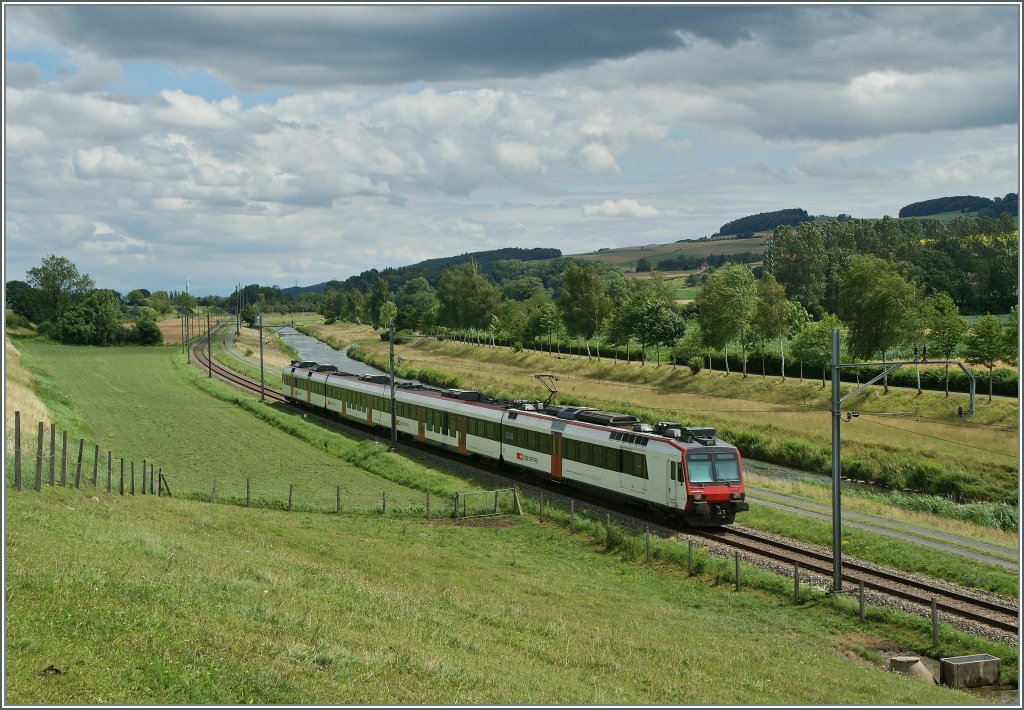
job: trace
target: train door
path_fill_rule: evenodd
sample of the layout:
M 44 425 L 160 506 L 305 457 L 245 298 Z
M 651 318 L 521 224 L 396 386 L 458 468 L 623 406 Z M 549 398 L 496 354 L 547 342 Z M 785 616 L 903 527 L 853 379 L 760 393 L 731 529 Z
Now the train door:
M 552 434 L 551 451 L 551 476 L 554 481 L 562 481 L 562 463 L 564 442 L 562 434 L 556 432 Z
M 467 420 L 465 416 L 457 416 L 457 423 L 458 449 L 460 454 L 466 455 L 467 451 Z
M 669 459 L 667 463 L 667 474 L 666 478 L 667 484 L 667 504 L 672 507 L 676 507 L 678 497 L 679 479 L 681 475 L 681 464 Z
M 418 435 L 417 434 L 418 441 L 422 443 L 425 442 L 425 427 L 426 409 L 423 407 L 417 407 Z

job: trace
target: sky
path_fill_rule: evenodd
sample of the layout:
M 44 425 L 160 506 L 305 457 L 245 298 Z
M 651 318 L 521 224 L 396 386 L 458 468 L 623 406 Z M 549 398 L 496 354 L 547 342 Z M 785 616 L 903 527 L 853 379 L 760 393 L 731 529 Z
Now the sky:
M 728 220 L 797 206 L 815 214 L 880 217 L 913 202 L 951 195 L 1002 196 L 1020 187 L 1020 7 L 1016 5 L 868 5 L 454 6 L 324 5 L 296 6 L 4 5 L 4 281 L 20 279 L 50 253 L 66 257 L 104 289 L 185 290 L 197 295 L 227 295 L 239 284 L 303 286 L 424 259 L 506 247 L 556 247 L 566 254 L 711 236 Z

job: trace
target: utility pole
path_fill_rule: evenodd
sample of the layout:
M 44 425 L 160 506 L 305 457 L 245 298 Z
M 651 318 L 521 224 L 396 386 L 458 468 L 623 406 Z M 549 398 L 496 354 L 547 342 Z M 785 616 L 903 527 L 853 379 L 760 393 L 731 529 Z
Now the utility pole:
M 212 345 L 211 341 L 212 337 L 212 331 L 210 325 L 210 314 L 208 309 L 207 314 L 207 341 L 208 349 L 208 377 L 212 379 Z
M 390 450 L 395 451 L 397 447 L 397 425 L 395 383 L 394 358 L 394 318 L 389 319 L 389 367 L 391 423 L 391 441 Z
M 260 393 L 261 401 L 264 401 L 264 371 L 263 348 L 263 318 L 261 312 L 258 317 L 259 333 L 260 368 Z
M 241 292 L 240 281 L 236 288 L 236 332 L 235 334 L 237 337 L 240 333 L 240 322 L 241 300 Z
M 840 338 L 838 329 L 833 329 L 832 334 L 832 501 L 833 515 L 833 593 L 838 593 L 842 591 L 841 512 L 840 498 L 841 480 L 840 447 L 840 406 L 842 402 L 860 393 L 869 386 L 886 377 L 892 371 L 904 365 L 918 365 L 922 362 L 933 364 L 957 364 L 970 380 L 970 415 L 975 414 L 976 391 L 975 377 L 961 361 L 946 360 L 928 361 L 926 347 L 922 352 L 922 359 L 918 361 L 918 350 L 915 345 L 913 361 L 870 363 L 840 363 Z M 883 367 L 881 373 L 849 392 L 844 396 L 840 396 L 840 374 L 842 368 L 859 368 L 862 367 Z M 858 412 L 847 411 L 847 421 L 859 416 Z

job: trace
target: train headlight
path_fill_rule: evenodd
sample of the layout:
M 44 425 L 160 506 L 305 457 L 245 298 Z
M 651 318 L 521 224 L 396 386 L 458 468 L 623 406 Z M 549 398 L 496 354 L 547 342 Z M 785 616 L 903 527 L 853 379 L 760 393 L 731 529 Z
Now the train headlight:
M 691 494 L 690 498 L 694 501 L 696 502 L 700 502 L 705 500 L 705 496 L 701 493 L 693 493 L 695 494 Z
M 730 500 L 737 501 L 742 501 L 745 497 L 745 493 L 730 493 Z

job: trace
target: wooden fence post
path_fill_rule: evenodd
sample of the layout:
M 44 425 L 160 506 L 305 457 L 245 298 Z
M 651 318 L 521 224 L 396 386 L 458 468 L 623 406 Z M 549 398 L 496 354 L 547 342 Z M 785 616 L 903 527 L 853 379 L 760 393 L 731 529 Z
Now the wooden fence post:
M 44 430 L 43 422 L 39 421 L 38 424 L 37 449 L 35 476 L 35 485 L 34 487 L 37 492 L 41 491 L 42 483 L 43 442 Z
M 81 489 L 82 468 L 84 444 L 84 439 L 80 439 L 80 443 L 79 448 L 77 461 L 75 485 L 76 489 Z
M 430 493 L 428 490 L 426 493 L 426 518 L 429 519 L 430 517 Z
M 799 563 L 794 563 L 794 603 L 797 604 L 800 602 L 800 586 Z
M 124 494 L 124 459 L 122 456 L 120 459 L 120 474 L 119 493 L 122 497 Z
M 740 556 L 738 550 L 735 553 L 735 591 L 739 592 L 741 587 L 740 574 Z
M 382 491 L 382 514 L 386 514 L 386 496 L 384 491 Z
M 52 486 L 55 485 L 55 464 L 56 460 L 55 437 L 55 423 L 51 423 L 50 430 L 50 450 L 49 473 L 48 484 Z
M 106 489 L 109 494 L 112 490 L 112 452 L 108 449 L 107 462 L 107 484 Z
M 861 621 L 865 621 L 865 606 L 864 587 L 864 583 L 862 579 L 859 583 L 859 617 Z
M 61 468 L 61 473 L 60 486 L 67 486 L 67 430 L 62 433 L 62 445 Z
M 689 539 L 688 544 L 688 576 L 692 576 L 692 572 L 693 550 L 693 541 Z
M 142 489 L 141 491 L 142 495 L 146 495 L 147 491 L 147 463 L 144 458 L 142 465 Z
M 543 490 L 540 495 L 539 514 L 539 522 L 543 522 L 544 518 L 544 495 Z
M 336 513 L 340 515 L 341 511 L 341 496 L 340 485 L 336 485 Z
M 289 484 L 288 505 L 288 511 L 292 511 L 293 491 L 293 484 Z
M 130 472 L 131 476 L 130 481 L 130 493 L 133 497 L 135 494 L 135 470 L 134 461 L 132 461 L 130 465 Z
M 645 525 L 646 558 L 646 561 L 650 561 L 651 557 L 650 536 L 650 527 Z
M 246 477 L 246 507 L 251 507 L 251 487 L 250 478 Z
M 216 495 L 216 477 L 213 475 L 211 483 L 211 492 L 209 502 L 214 502 Z
M 21 433 L 20 410 L 15 412 L 15 487 L 17 491 L 22 491 L 22 474 L 21 451 Z
M 155 465 L 151 463 L 150 465 L 149 480 L 149 485 L 150 495 L 154 494 L 155 479 L 155 475 L 154 468 L 155 470 Z
M 575 501 L 571 499 L 570 504 L 570 533 L 574 533 L 575 502 Z
M 454 516 L 456 519 L 459 518 L 459 510 L 458 508 L 459 494 L 455 493 L 453 498 L 454 510 Z
M 933 646 L 939 646 L 939 626 L 936 599 L 933 595 L 931 598 L 931 609 L 932 631 L 932 640 Z
M 92 485 L 97 488 L 98 474 L 99 452 L 99 445 L 96 443 L 94 453 L 94 465 L 93 472 Z

